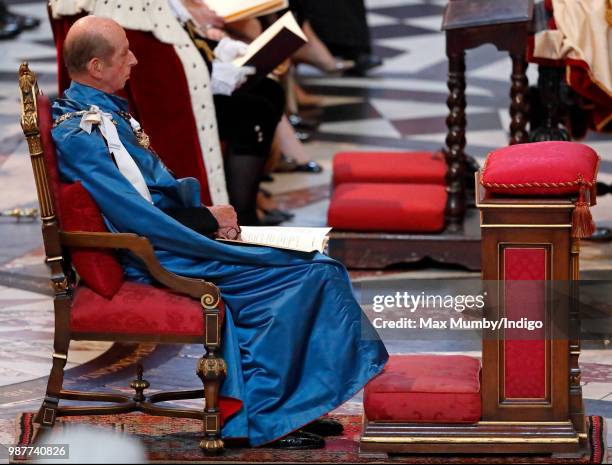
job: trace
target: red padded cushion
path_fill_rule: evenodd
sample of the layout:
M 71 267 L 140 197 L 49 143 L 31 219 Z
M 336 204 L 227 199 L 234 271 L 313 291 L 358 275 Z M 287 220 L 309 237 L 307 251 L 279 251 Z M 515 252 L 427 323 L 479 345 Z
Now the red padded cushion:
M 202 308 L 198 300 L 175 293 L 170 290 L 128 281 L 123 284 L 120 289 L 110 301 L 85 286 L 80 286 L 76 289 L 71 310 L 71 333 L 88 333 L 103 334 L 107 337 L 133 335 L 137 341 L 141 335 L 157 336 L 162 341 L 164 336 L 193 337 L 204 340 L 204 321 Z M 242 400 L 220 396 L 220 407 L 222 422 L 242 408 Z M 223 320 L 225 309 L 222 301 L 220 307 L 221 323 Z
M 338 186 L 333 193 L 328 212 L 328 224 L 336 229 L 356 231 L 409 232 L 438 232 L 444 229 L 445 221 L 444 215 L 447 195 L 444 185 L 414 184 L 365 183 L 345 183 Z
M 107 299 L 85 286 L 79 286 L 75 291 L 71 314 L 71 331 L 78 333 L 101 333 L 109 335 L 141 335 L 146 334 L 160 336 L 203 337 L 204 328 L 202 307 L 199 300 L 150 285 L 126 281 L 112 299 Z M 223 316 L 224 310 L 222 305 L 221 310 Z
M 106 249 L 93 249 L 83 248 L 81 249 L 72 249 L 71 254 L 72 262 L 79 275 L 90 288 L 106 298 L 112 298 L 120 288 L 124 281 L 123 269 L 117 260 L 113 251 Z M 80 182 L 70 184 L 60 184 L 60 207 L 62 228 L 66 231 L 102 232 L 108 232 L 98 207 L 90 195 Z
M 447 168 L 444 157 L 442 153 L 423 152 L 342 152 L 335 154 L 333 162 L 333 185 L 336 186 L 340 184 L 350 182 L 440 184 L 444 185 Z
M 599 157 L 594 150 L 583 144 L 573 142 L 552 141 L 514 145 L 495 150 L 489 154 L 482 171 L 481 182 L 492 193 L 527 195 L 565 195 L 578 193 L 581 182 L 590 187 L 595 185 L 599 161 Z
M 40 94 L 37 98 L 37 110 L 42 147 L 48 183 L 50 187 L 55 209 L 61 228 L 67 231 L 108 232 L 96 203 L 79 182 L 72 184 L 60 183 L 56 150 L 51 133 L 52 124 L 50 100 L 45 96 Z M 110 298 L 116 293 L 124 280 L 122 267 L 116 259 L 112 251 L 97 249 L 78 249 L 71 252 L 73 264 L 82 279 L 94 290 L 104 296 Z
M 468 356 L 424 355 L 403 355 L 391 357 L 381 374 L 366 385 L 364 393 L 364 408 L 366 416 L 370 421 L 390 421 L 434 423 L 473 423 L 479 421 L 481 417 L 480 374 L 480 360 Z

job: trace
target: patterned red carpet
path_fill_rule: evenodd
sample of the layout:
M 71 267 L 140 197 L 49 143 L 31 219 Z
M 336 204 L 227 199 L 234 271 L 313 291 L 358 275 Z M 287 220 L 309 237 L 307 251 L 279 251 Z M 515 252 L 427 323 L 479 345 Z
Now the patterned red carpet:
M 220 457 L 208 458 L 201 453 L 198 446 L 202 424 L 196 420 L 156 417 L 146 415 L 132 414 L 130 415 L 112 415 L 89 417 L 65 417 L 59 420 L 57 427 L 61 428 L 68 424 L 87 424 L 91 426 L 119 431 L 138 437 L 145 445 L 149 460 L 153 462 L 178 462 L 211 463 L 220 462 L 243 463 L 399 463 L 429 464 L 516 463 L 548 463 L 571 464 L 604 463 L 606 458 L 605 439 L 605 423 L 603 418 L 598 416 L 589 417 L 589 433 L 591 441 L 591 454 L 575 459 L 564 459 L 547 456 L 497 456 L 485 455 L 476 457 L 472 456 L 431 456 L 413 455 L 393 456 L 386 460 L 360 456 L 358 444 L 361 427 L 361 418 L 357 416 L 336 416 L 335 418 L 343 423 L 345 430 L 344 435 L 327 439 L 326 449 L 310 451 L 285 451 L 267 448 L 250 449 L 246 448 L 229 448 Z M 24 413 L 18 418 L 17 445 L 27 445 L 31 442 L 33 413 Z

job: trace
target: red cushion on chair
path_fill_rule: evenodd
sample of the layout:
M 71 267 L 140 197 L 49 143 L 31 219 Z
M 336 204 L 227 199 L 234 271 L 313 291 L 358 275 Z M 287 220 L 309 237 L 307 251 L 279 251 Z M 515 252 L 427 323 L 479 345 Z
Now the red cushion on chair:
M 593 187 L 596 181 L 599 159 L 597 153 L 588 146 L 573 142 L 552 141 L 524 144 L 517 144 L 493 151 L 488 156 L 482 171 L 481 182 L 489 191 L 495 193 L 525 195 L 558 195 L 579 193 L 581 181 L 588 187 Z
M 337 186 L 342 183 L 353 182 L 435 184 L 444 184 L 447 167 L 442 153 L 422 152 L 342 152 L 335 154 L 333 162 L 333 185 Z
M 79 275 L 90 288 L 106 298 L 112 298 L 117 292 L 124 281 L 123 269 L 117 260 L 113 251 L 106 249 L 84 249 L 72 249 L 71 254 L 72 262 Z M 61 224 L 64 231 L 108 232 L 105 224 L 97 205 L 80 182 L 70 184 L 61 184 L 60 189 L 60 200 Z
M 79 182 L 72 184 L 61 183 L 58 169 L 56 149 L 51 134 L 52 122 L 50 100 L 45 96 L 40 94 L 37 98 L 37 110 L 41 140 L 45 165 L 54 205 L 62 229 L 67 231 L 108 232 L 96 203 Z M 115 294 L 123 282 L 123 271 L 112 251 L 91 249 L 72 250 L 72 258 L 73 264 L 82 279 L 94 290 L 105 297 L 110 298 Z
M 359 183 L 345 183 L 338 186 L 333 193 L 328 212 L 328 224 L 336 229 L 355 231 L 410 232 L 438 232 L 444 229 L 445 221 L 444 215 L 447 196 L 445 187 L 441 185 L 415 184 Z
M 75 292 L 71 315 L 71 331 L 78 333 L 101 333 L 113 335 L 136 335 L 149 334 L 162 336 L 203 337 L 203 311 L 199 300 L 175 293 L 167 289 L 155 287 L 151 285 L 126 281 L 112 299 L 106 299 L 85 286 L 79 286 Z
M 366 417 L 371 421 L 384 421 L 438 423 L 473 423 L 479 421 L 481 417 L 480 374 L 480 360 L 468 356 L 424 355 L 403 355 L 391 357 L 381 374 L 375 378 L 364 388 L 364 408 Z

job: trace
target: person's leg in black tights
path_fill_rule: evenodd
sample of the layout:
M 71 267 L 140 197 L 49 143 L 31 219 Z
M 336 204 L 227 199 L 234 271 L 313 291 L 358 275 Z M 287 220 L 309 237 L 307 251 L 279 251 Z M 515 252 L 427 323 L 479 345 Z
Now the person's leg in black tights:
M 225 168 L 227 183 L 227 187 L 230 203 L 236 209 L 239 224 L 244 225 L 258 225 L 259 221 L 257 215 L 257 195 L 259 188 L 260 180 L 266 160 L 265 158 L 257 155 L 248 155 L 244 154 L 238 155 L 231 154 L 225 158 Z

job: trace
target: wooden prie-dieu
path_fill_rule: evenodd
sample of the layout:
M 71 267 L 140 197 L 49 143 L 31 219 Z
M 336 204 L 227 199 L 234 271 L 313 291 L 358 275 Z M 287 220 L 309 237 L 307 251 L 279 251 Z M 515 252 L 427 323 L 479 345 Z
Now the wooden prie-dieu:
M 485 296 L 484 320 L 503 323 L 500 329 L 484 329 L 482 336 L 482 364 L 480 382 L 481 417 L 479 421 L 468 423 L 439 423 L 433 418 L 411 423 L 398 421 L 371 421 L 365 416 L 360 450 L 365 453 L 518 453 L 580 455 L 589 450 L 580 382 L 580 327 L 577 290 L 580 240 L 572 236 L 572 215 L 576 204 L 568 198 L 492 196 L 477 184 L 476 204 L 481 214 L 483 292 Z M 541 322 L 541 328 L 532 330 L 512 328 L 504 319 L 513 322 L 528 321 Z

